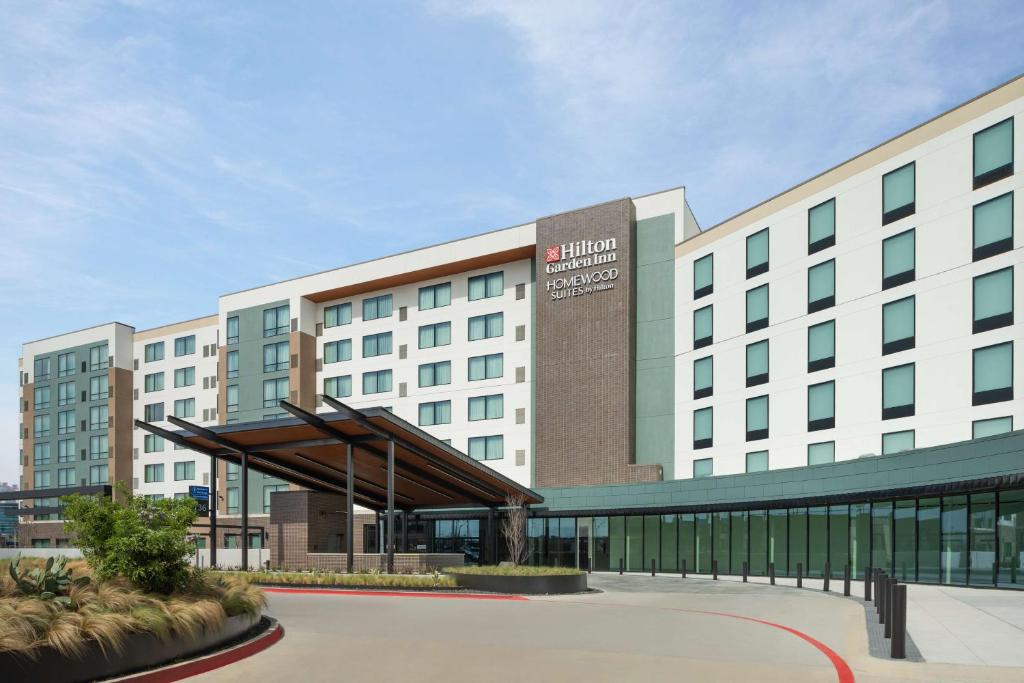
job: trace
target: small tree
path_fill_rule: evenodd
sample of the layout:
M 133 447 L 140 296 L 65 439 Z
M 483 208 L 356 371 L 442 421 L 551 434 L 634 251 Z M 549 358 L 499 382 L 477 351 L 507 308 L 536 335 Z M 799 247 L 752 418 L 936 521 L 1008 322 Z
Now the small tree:
M 188 532 L 196 516 L 196 503 L 192 498 L 148 500 L 141 496 L 133 496 L 123 483 L 119 483 L 117 500 L 102 495 L 90 496 L 73 495 L 63 499 L 65 525 L 99 580 L 121 575 L 146 591 L 168 593 L 185 588 L 192 577 L 189 559 L 195 552 L 193 544 L 188 541 Z
M 527 515 L 527 508 L 524 497 L 517 493 L 506 497 L 507 512 L 502 521 L 502 532 L 505 538 L 509 558 L 513 565 L 517 566 L 525 562 L 527 558 L 526 525 Z

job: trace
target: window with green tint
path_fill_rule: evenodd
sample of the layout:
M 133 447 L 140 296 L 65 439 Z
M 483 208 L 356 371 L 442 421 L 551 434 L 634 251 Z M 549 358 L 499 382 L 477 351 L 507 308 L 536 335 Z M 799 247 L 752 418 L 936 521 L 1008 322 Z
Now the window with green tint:
M 973 332 L 978 333 L 1010 325 L 1014 323 L 1013 308 L 1013 267 L 1009 267 L 973 278 Z
M 227 369 L 226 367 L 227 378 L 237 378 L 239 371 L 239 352 L 236 348 L 236 350 L 227 351 L 226 357 Z
M 746 386 L 749 387 L 765 383 L 769 381 L 769 340 L 763 340 L 746 346 Z
M 842 578 L 844 573 L 844 567 L 850 563 L 849 545 L 850 513 L 848 505 L 833 505 L 828 508 L 829 520 L 828 524 L 829 534 L 828 553 L 830 569 L 830 577 L 835 578 Z
M 427 310 L 447 306 L 451 304 L 451 283 L 447 282 L 419 288 L 418 295 L 418 306 L 419 310 Z
M 468 340 L 472 341 L 503 336 L 503 312 L 470 317 L 468 325 Z
M 768 327 L 769 305 L 769 294 L 768 285 L 766 284 L 747 291 L 746 296 L 746 331 L 750 332 Z
M 940 569 L 941 575 L 940 584 L 963 585 L 967 584 L 968 562 L 968 514 L 967 495 L 947 496 L 942 498 L 941 519 L 941 548 Z
M 378 334 L 365 335 L 362 339 L 362 355 L 364 358 L 392 354 L 392 332 L 383 332 Z
M 746 270 L 748 279 L 749 278 L 768 271 L 769 264 L 769 232 L 767 227 L 751 235 L 746 238 Z
M 503 435 L 488 435 L 490 436 L 470 437 L 468 441 L 468 445 L 467 454 L 475 460 L 496 460 L 503 459 L 504 455 L 503 446 Z
M 192 386 L 195 384 L 195 367 L 193 366 L 176 369 L 174 375 L 174 386 L 177 388 Z
M 882 288 L 886 289 L 914 281 L 916 274 L 916 232 L 914 228 L 885 239 L 882 243 L 882 251 L 883 271 Z
M 1000 491 L 999 504 L 999 520 L 997 526 L 999 554 L 999 567 L 998 586 L 1003 587 L 1019 588 L 1024 587 L 1024 572 L 1021 567 L 1021 558 L 1024 553 L 1024 489 Z
M 768 462 L 768 450 L 763 450 L 761 451 L 751 452 L 746 454 L 746 473 L 767 471 L 769 469 Z
M 694 572 L 706 574 L 711 572 L 712 529 L 711 518 L 711 513 L 695 513 L 695 552 L 696 560 L 694 566 Z
M 808 268 L 808 313 L 810 313 L 830 307 L 835 304 L 835 259 Z
M 940 498 L 923 498 L 918 501 L 917 519 L 918 547 L 917 551 L 918 571 L 918 581 L 924 583 L 939 583 L 940 577 L 941 540 Z
M 893 545 L 892 526 L 893 502 L 877 502 L 872 504 L 872 566 L 891 574 L 892 566 L 892 551 Z
M 748 523 L 749 571 L 751 575 L 762 576 L 767 574 L 768 515 L 766 510 L 753 510 L 748 512 Z
M 808 210 L 808 254 L 812 254 L 835 244 L 835 199 L 831 199 Z
M 680 545 L 679 550 L 680 572 L 685 568 L 687 572 L 691 572 L 696 571 L 696 563 L 695 550 L 696 546 L 695 531 L 695 517 L 693 513 L 685 513 L 679 515 L 680 525 Z
M 610 557 L 612 570 L 617 570 L 620 566 L 625 567 L 625 518 L 618 516 L 609 518 Z
M 736 575 L 741 575 L 743 571 L 743 563 L 748 562 L 747 551 L 748 540 L 747 517 L 746 511 L 731 511 L 730 516 L 730 550 L 729 573 Z
M 660 522 L 660 559 L 657 565 L 658 571 L 675 572 L 679 570 L 678 546 L 679 530 L 678 516 L 673 514 L 661 515 Z
M 882 373 L 882 419 L 893 419 L 913 415 L 915 411 L 915 365 L 911 363 L 895 367 L 884 369 Z
M 324 378 L 324 394 L 334 398 L 342 398 L 352 396 L 352 378 L 350 374 L 345 376 Z
M 267 337 L 289 333 L 289 306 L 288 304 L 263 310 L 263 336 Z
M 1012 416 L 994 418 L 978 420 L 974 421 L 972 425 L 972 438 L 976 439 L 1003 434 L 1012 431 L 1013 427 L 1013 420 Z
M 815 465 L 826 464 L 835 462 L 835 443 L 832 441 L 808 444 L 808 465 Z
M 708 407 L 693 411 L 693 447 L 697 449 L 711 447 L 713 442 L 713 407 Z
M 981 405 L 998 402 L 1012 400 L 1013 396 L 1013 342 L 1004 343 L 973 350 L 973 405 Z
M 798 563 L 802 568 L 802 575 L 806 577 L 808 569 L 807 543 L 808 539 L 808 524 L 807 507 L 789 509 L 789 561 L 788 572 L 789 576 L 796 576 L 798 569 Z
M 492 273 L 471 277 L 469 278 L 468 291 L 468 298 L 470 301 L 500 296 L 503 292 L 503 272 L 499 271 Z
M 344 339 L 324 343 L 324 364 L 328 364 L 350 360 L 352 357 L 352 339 Z
M 599 571 L 607 571 L 611 569 L 609 517 L 594 517 L 592 524 L 592 539 L 591 550 L 593 558 L 592 563 L 592 569 Z
M 823 505 L 818 507 L 809 507 L 807 511 L 808 517 L 808 568 L 805 576 L 812 577 L 823 577 L 825 563 L 828 558 L 828 508 Z
M 758 440 L 768 438 L 769 426 L 769 409 L 768 396 L 761 396 L 747 399 L 746 404 L 746 441 Z
M 263 350 L 263 354 L 264 358 L 263 362 L 264 372 L 271 372 L 288 369 L 290 368 L 289 349 L 289 341 L 281 341 L 283 342 L 272 343 L 264 345 Z
M 712 343 L 713 333 L 713 306 L 709 305 L 693 311 L 693 340 L 694 348 L 700 348 L 708 345 Z
M 894 567 L 895 577 L 901 581 L 916 581 L 916 513 L 916 501 L 912 500 L 896 500 L 893 516 L 894 544 Z
M 789 537 L 788 530 L 789 522 L 787 509 L 773 509 L 768 511 L 768 541 L 767 548 L 769 564 L 774 564 L 775 573 L 780 576 L 785 576 L 789 574 L 789 555 L 788 551 Z
M 973 260 L 979 260 L 990 256 L 1008 251 L 1013 248 L 1013 211 L 1014 197 L 1013 193 L 1008 193 L 976 205 L 973 209 Z
M 713 292 L 713 254 L 709 254 L 694 261 L 694 288 L 693 295 L 695 299 L 704 296 Z
M 503 353 L 482 355 L 468 358 L 468 379 L 471 381 L 500 378 L 503 376 Z
M 718 573 L 724 574 L 729 572 L 730 537 L 730 514 L 728 511 L 712 512 L 713 541 L 712 554 L 712 562 L 717 561 Z
M 992 586 L 997 583 L 998 568 L 996 563 L 997 549 L 996 529 L 997 513 L 995 492 L 970 494 L 969 523 L 970 562 L 969 585 Z
M 494 395 L 471 397 L 468 400 L 468 420 L 473 421 L 495 419 L 501 419 L 503 416 L 503 394 L 494 394 Z
M 226 344 L 237 344 L 239 340 L 239 318 L 236 316 L 227 317 L 226 324 Z
M 643 517 L 644 529 L 643 548 L 644 546 L 643 559 L 643 569 L 650 569 L 653 560 L 656 571 L 661 569 L 660 556 L 660 515 L 647 515 Z
M 870 564 L 870 529 L 871 525 L 870 512 L 870 503 L 855 503 L 850 505 L 849 545 L 850 549 L 851 579 L 863 579 L 865 571 Z
M 915 213 L 915 163 L 911 163 L 888 173 L 884 175 L 882 180 L 883 192 L 883 206 L 882 225 L 886 224 Z
M 973 170 L 974 180 L 973 185 L 975 189 L 1013 174 L 1014 168 L 1013 141 L 1014 127 L 1014 118 L 1009 118 L 974 134 L 973 145 Z
M 195 415 L 195 398 L 188 398 L 186 399 L 178 399 L 174 401 L 174 416 L 181 418 L 194 417 Z
M 887 455 L 915 449 L 915 434 L 914 430 L 905 430 L 903 431 L 886 433 L 882 435 L 882 455 Z
M 391 294 L 378 296 L 369 298 L 362 300 L 362 316 L 364 320 L 370 320 L 383 318 L 392 316 L 393 310 L 393 300 Z
M 912 296 L 885 304 L 882 309 L 882 336 L 883 340 L 882 351 L 884 355 L 914 348 L 915 344 L 915 297 Z
M 835 321 L 833 320 L 808 327 L 808 372 L 835 367 Z
M 388 370 L 373 371 L 363 373 L 362 377 L 363 381 L 362 393 L 367 394 L 382 393 L 392 391 L 392 372 L 389 368 Z
M 808 430 L 813 431 L 835 427 L 835 381 L 830 381 L 808 386 Z
M 709 356 L 707 357 L 695 360 L 693 364 L 694 382 L 693 390 L 695 399 L 711 396 L 713 393 L 713 357 Z
M 626 567 L 627 571 L 644 571 L 643 541 L 643 517 L 638 515 L 635 515 L 626 517 Z
M 451 341 L 451 323 L 448 321 L 420 326 L 418 332 L 418 348 L 422 349 L 450 345 Z
M 227 387 L 226 394 L 226 408 L 228 413 L 237 412 L 239 409 L 239 387 L 236 385 L 231 385 Z
M 713 476 L 713 458 L 705 458 L 703 459 L 698 459 L 693 461 L 693 477 L 695 478 L 708 477 Z
M 338 326 L 351 324 L 352 320 L 352 303 L 342 303 L 324 308 L 324 327 L 329 328 Z
M 158 373 L 153 373 L 145 375 L 144 380 L 144 391 L 147 393 L 156 391 L 160 391 L 164 389 L 164 375 L 163 371 Z

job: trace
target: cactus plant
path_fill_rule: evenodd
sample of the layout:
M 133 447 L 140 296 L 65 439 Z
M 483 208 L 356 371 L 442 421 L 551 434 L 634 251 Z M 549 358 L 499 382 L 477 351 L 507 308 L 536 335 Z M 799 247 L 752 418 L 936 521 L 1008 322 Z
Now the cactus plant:
M 72 570 L 66 568 L 66 556 L 50 557 L 43 568 L 19 570 L 20 554 L 9 566 L 9 572 L 18 592 L 23 595 L 30 596 L 35 596 L 43 600 L 52 600 L 67 608 L 74 608 L 73 602 L 69 596 L 72 587 L 84 585 L 90 582 L 90 578 L 85 576 L 74 579 L 72 575 Z

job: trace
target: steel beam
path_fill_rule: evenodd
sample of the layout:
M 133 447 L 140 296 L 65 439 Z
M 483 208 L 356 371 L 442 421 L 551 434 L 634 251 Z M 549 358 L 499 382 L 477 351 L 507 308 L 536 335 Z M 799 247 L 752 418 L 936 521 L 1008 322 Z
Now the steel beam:
M 353 504 L 354 490 L 354 477 L 350 476 L 346 478 L 346 553 L 347 571 L 351 574 L 354 568 L 354 508 Z M 347 464 L 347 470 L 350 474 L 354 474 L 354 468 L 353 447 L 351 443 L 346 446 Z
M 394 574 L 394 569 L 395 531 L 394 484 L 395 456 L 394 452 L 395 444 L 393 440 L 389 440 L 387 450 L 388 458 L 387 481 L 387 569 L 389 574 Z

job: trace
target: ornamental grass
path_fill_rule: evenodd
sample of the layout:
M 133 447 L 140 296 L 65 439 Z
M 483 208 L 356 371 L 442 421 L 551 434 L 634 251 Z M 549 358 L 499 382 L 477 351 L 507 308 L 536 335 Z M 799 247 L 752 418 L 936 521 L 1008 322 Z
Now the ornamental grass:
M 450 567 L 445 569 L 445 573 L 503 576 L 555 576 L 578 575 L 584 573 L 578 569 L 566 567 L 527 566 L 523 565 L 514 566 L 509 565 L 489 565 L 483 566 Z
M 278 572 L 274 571 L 238 572 L 219 571 L 215 574 L 258 584 L 273 584 L 295 586 L 357 587 L 423 589 L 450 589 L 458 586 L 452 577 L 438 573 L 428 574 L 388 574 L 376 572 L 349 574 L 317 571 L 313 572 Z

